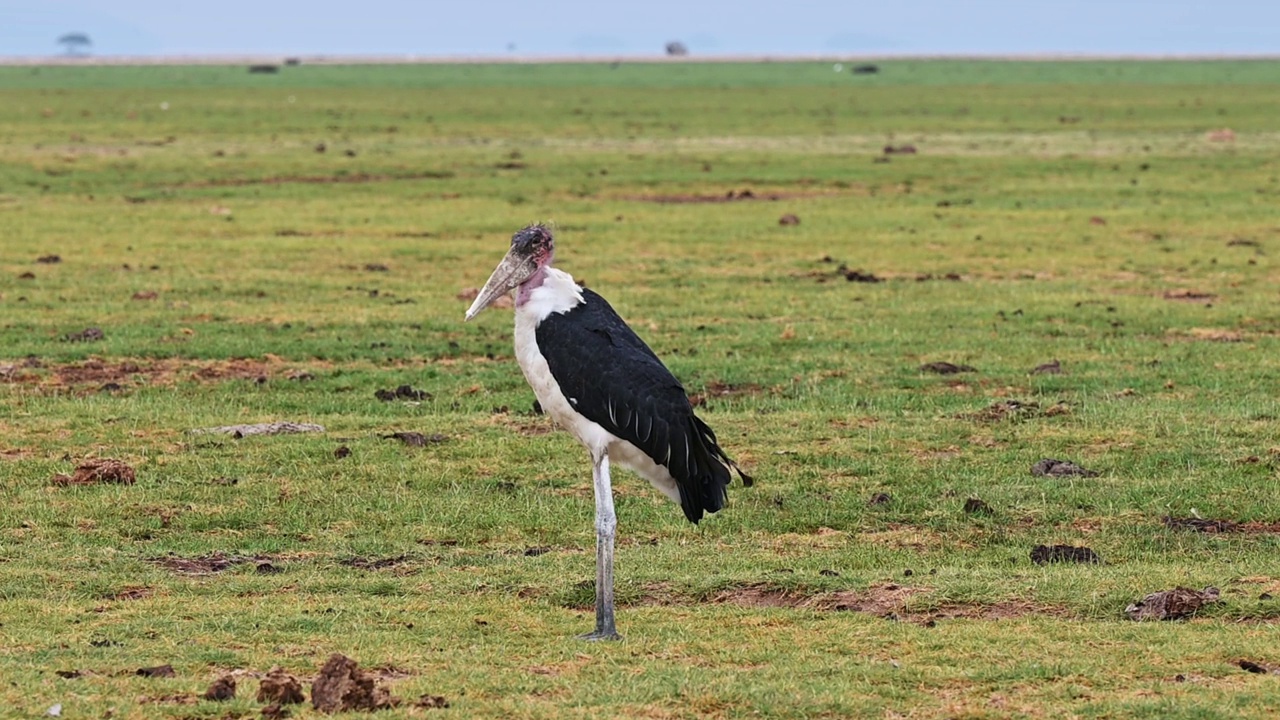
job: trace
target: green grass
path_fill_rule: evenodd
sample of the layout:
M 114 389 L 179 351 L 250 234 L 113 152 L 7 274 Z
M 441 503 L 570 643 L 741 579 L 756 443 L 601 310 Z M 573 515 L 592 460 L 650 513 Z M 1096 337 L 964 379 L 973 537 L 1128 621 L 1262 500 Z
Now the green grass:
M 827 64 L 306 67 L 269 78 L 210 68 L 0 68 L 0 639 L 1 715 L 32 717 L 61 702 L 66 716 L 203 717 L 257 714 L 250 678 L 230 705 L 174 703 L 230 669 L 312 674 L 332 651 L 401 671 L 390 684 L 396 695 L 445 694 L 459 717 L 1266 717 L 1280 709 L 1276 677 L 1244 673 L 1240 658 L 1280 667 L 1277 639 L 1280 534 L 1198 534 L 1164 528 L 1162 517 L 1198 515 L 1275 528 L 1280 519 L 1280 305 L 1277 63 L 1008 63 L 891 61 L 873 78 L 833 73 Z M 528 411 L 533 399 L 513 360 L 507 310 L 462 325 L 461 290 L 482 284 L 517 227 L 541 219 L 557 223 L 558 263 L 607 297 L 705 404 L 700 413 L 758 482 L 697 528 L 644 483 L 618 472 L 620 644 L 584 645 L 571 636 L 589 629 L 593 562 L 589 466 L 581 448 Z M 1176 585 L 1221 587 L 1224 599 L 1187 623 L 1133 624 L 1122 616 L 1128 602 Z M 118 457 L 138 469 L 137 485 L 56 488 L 50 479 L 87 457 Z M 237 440 L 188 435 L 189 428 L 277 420 L 323 423 L 327 433 Z M 282 573 L 261 575 L 250 562 L 205 577 L 175 574 L 155 561 L 216 553 L 269 556 Z M 903 586 L 897 618 L 817 609 L 835 592 L 877 596 Z M 1053 543 L 1089 545 L 1105 560 L 1100 566 L 1033 566 L 1030 548 Z M 1068 458 L 1100 472 L 1097 478 L 1034 478 L 1027 469 L 1041 457 Z M 137 365 L 105 393 L 102 378 L 68 383 L 69 367 Z M 743 191 L 778 200 L 660 204 L 652 199 Z M 377 402 L 374 391 L 406 383 L 432 393 L 422 404 Z M 447 442 L 412 450 L 380 436 L 400 429 L 447 435 Z M 1020 418 L 985 420 L 976 414 L 1007 398 L 1039 406 Z M 917 368 L 940 359 L 977 366 L 979 372 L 939 378 Z M 177 678 L 140 679 L 133 669 L 168 662 Z M 849 283 L 835 270 L 842 263 L 886 281 Z M 362 570 L 345 561 L 404 557 L 388 569 Z M 99 343 L 60 340 L 91 325 L 105 332 Z M 989 517 L 962 511 L 971 496 L 994 508 Z M 919 149 L 879 163 L 886 143 Z M 1208 141 L 1206 131 L 1229 126 L 1234 142 Z M 1057 358 L 1063 375 L 1028 374 Z M 781 608 L 732 601 L 765 596 Z

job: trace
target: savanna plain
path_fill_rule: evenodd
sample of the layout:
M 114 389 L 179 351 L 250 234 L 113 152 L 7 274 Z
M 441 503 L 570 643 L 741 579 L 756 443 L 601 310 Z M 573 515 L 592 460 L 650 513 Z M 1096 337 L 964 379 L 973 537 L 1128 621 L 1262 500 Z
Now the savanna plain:
M 377 716 L 738 718 L 1271 717 L 1280 710 L 1280 145 L 1280 62 L 1009 62 L 889 60 L 869 74 L 827 63 L 299 66 L 253 75 L 243 67 L 0 67 L 0 715 L 135 718 L 259 717 L 259 678 L 275 665 L 308 684 L 332 653 L 346 654 L 401 703 Z M 539 414 L 512 355 L 510 310 L 491 310 L 465 325 L 461 316 L 517 228 L 538 220 L 555 225 L 559 265 L 605 296 L 669 366 L 756 485 L 731 487 L 729 507 L 695 527 L 643 481 L 617 471 L 619 643 L 589 643 L 594 565 L 590 464 L 582 448 Z M 1218 599 L 1177 620 L 1131 621 L 1125 609 L 1151 592 L 1217 587 Z M 323 425 L 323 432 L 235 437 L 192 429 L 282 421 Z M 76 475 L 76 467 L 108 458 L 129 466 L 134 477 Z M 229 701 L 202 699 L 213 680 L 230 673 L 240 687 Z M 1071 461 L 1083 474 L 1032 474 L 1043 459 Z M 315 716 L 309 703 L 281 711 Z

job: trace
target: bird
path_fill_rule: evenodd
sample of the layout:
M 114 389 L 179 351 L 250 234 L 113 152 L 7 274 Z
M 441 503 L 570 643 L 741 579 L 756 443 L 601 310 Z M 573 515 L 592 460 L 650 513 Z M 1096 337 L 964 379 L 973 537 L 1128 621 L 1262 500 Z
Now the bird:
M 579 637 L 588 640 L 619 640 L 614 609 L 613 565 L 616 524 L 609 462 L 631 469 L 680 506 L 686 518 L 694 524 L 725 507 L 733 470 L 746 488 L 753 482 L 720 446 L 713 430 L 697 416 L 682 385 L 600 294 L 578 284 L 570 274 L 553 266 L 555 248 L 552 230 L 540 223 L 524 227 L 513 235 L 509 249 L 465 313 L 464 323 L 513 290 L 515 295 L 514 345 L 517 362 L 545 413 L 586 447 L 592 461 L 597 557 L 595 592 L 595 630 Z

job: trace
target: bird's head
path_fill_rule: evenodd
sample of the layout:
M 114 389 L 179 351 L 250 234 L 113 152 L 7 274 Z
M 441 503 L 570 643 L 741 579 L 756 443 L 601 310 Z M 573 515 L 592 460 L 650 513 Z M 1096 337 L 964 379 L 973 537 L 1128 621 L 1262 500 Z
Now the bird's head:
M 466 313 L 465 320 L 470 320 L 500 297 L 535 277 L 552 262 L 554 251 L 554 240 L 550 229 L 540 224 L 526 226 L 513 235 L 509 251 L 495 269 Z

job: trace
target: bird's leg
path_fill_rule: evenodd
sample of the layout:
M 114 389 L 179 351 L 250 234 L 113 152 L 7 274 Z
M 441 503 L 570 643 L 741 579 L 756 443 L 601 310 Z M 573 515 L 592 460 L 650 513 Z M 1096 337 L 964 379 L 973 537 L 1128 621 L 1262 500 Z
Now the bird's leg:
M 580 637 L 587 640 L 618 640 L 622 638 L 616 631 L 614 609 L 613 565 L 616 522 L 609 470 L 607 449 L 597 457 L 593 457 L 593 473 L 595 504 L 595 525 L 597 536 L 597 573 L 595 586 L 596 600 L 596 627 L 594 631 Z

